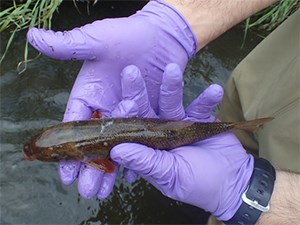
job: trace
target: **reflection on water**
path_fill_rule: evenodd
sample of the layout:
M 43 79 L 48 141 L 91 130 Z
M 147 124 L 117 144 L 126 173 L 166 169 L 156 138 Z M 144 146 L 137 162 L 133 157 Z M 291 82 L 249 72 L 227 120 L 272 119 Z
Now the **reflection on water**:
M 43 56 L 28 65 L 27 71 L 19 77 L 16 72 L 16 65 L 22 59 L 25 36 L 24 32 L 18 35 L 15 43 L 1 67 L 1 77 L 0 81 L 1 89 L 1 115 L 0 119 L 1 131 L 1 150 L 0 179 L 1 183 L 0 200 L 1 211 L 0 224 L 120 224 L 150 224 L 181 224 L 204 223 L 206 216 L 201 210 L 169 199 L 163 196 L 149 184 L 140 179 L 133 184 L 126 183 L 120 173 L 113 193 L 105 201 L 99 201 L 95 199 L 85 200 L 78 195 L 76 183 L 68 187 L 61 184 L 57 174 L 57 165 L 53 163 L 29 162 L 24 160 L 21 150 L 24 142 L 42 128 L 61 121 L 72 84 L 81 66 L 81 62 L 62 62 Z M 255 39 L 249 41 L 244 49 L 240 49 L 242 41 L 242 34 L 240 30 L 234 29 L 201 51 L 189 64 L 185 72 L 185 84 L 184 97 L 186 104 L 211 83 L 217 83 L 224 85 L 231 71 L 244 56 L 260 41 Z M 59 23 L 55 23 L 57 29 L 65 29 L 84 24 L 106 15 L 117 16 L 126 13 L 126 8 L 133 10 L 142 6 L 137 2 L 135 8 L 131 5 L 125 7 L 124 3 L 115 3 L 113 8 L 110 3 L 106 2 L 96 8 L 91 8 L 91 16 L 87 16 L 84 12 L 80 15 L 74 10 L 67 10 L 73 7 L 72 3 L 66 3 L 60 10 Z M 5 33 L 2 35 L 1 49 L 3 49 L 9 34 Z M 83 5 L 81 12 L 86 11 Z M 31 49 L 31 54 L 35 52 Z

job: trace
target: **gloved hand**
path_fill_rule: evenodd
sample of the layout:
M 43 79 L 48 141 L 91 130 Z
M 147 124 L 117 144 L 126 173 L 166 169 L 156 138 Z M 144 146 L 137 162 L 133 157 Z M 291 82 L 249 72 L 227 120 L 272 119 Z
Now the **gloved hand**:
M 97 110 L 106 116 L 110 116 L 111 112 L 121 100 L 120 73 L 126 66 L 132 64 L 138 66 L 145 80 L 150 100 L 151 105 L 156 111 L 159 89 L 164 69 L 167 64 L 173 62 L 177 63 L 183 71 L 188 60 L 195 54 L 197 47 L 197 43 L 195 37 L 186 21 L 176 10 L 161 1 L 151 1 L 144 8 L 128 18 L 107 19 L 96 21 L 79 28 L 76 28 L 70 31 L 60 32 L 47 31 L 42 29 L 33 28 L 28 31 L 27 38 L 30 44 L 44 54 L 57 59 L 66 60 L 84 60 L 84 63 L 80 71 L 73 87 L 64 117 L 64 121 L 86 119 L 90 118 L 92 110 Z
M 123 71 L 121 75 L 122 91 L 123 99 L 112 113 L 113 117 L 131 117 L 135 116 L 146 117 L 157 117 L 156 115 L 150 106 L 144 82 L 140 72 L 138 68 L 134 66 L 128 66 Z M 79 169 L 78 187 L 79 193 L 86 198 L 90 198 L 96 195 L 100 199 L 106 198 L 112 191 L 118 171 L 117 170 L 112 174 L 106 174 L 96 170 L 89 166 L 85 165 L 80 168 L 81 165 L 75 162 L 70 162 L 66 165 L 63 161 L 60 165 L 60 176 L 66 181 L 70 180 L 69 185 L 77 177 Z M 160 94 L 160 103 L 162 106 L 159 111 L 160 115 L 173 113 L 173 119 L 174 119 L 181 114 L 183 117 L 184 113 L 180 100 L 182 98 L 173 98 L 176 94 L 181 97 L 182 93 L 182 73 L 178 65 L 171 64 L 166 67 L 162 82 Z M 196 107 L 201 106 L 203 115 L 201 116 L 210 120 L 211 111 L 221 99 L 220 91 L 222 91 L 219 86 L 213 85 L 198 99 Z M 136 173 L 125 168 L 124 171 L 124 175 L 127 181 L 132 182 L 137 178 Z M 74 178 L 69 175 L 73 174 Z M 63 173 L 67 170 L 66 174 Z
M 164 194 L 169 197 L 198 207 L 210 212 L 220 220 L 228 220 L 233 216 L 242 203 L 241 196 L 245 190 L 253 170 L 254 162 L 253 157 L 246 152 L 237 138 L 230 132 L 226 132 L 212 137 L 194 144 L 177 148 L 170 151 L 165 151 L 157 150 L 138 144 L 130 143 L 126 143 L 115 146 L 110 153 L 111 158 L 120 165 L 137 174 L 148 181 Z M 172 73 L 164 73 L 160 94 L 160 116 L 165 119 L 188 119 L 203 122 L 212 122 L 216 120 L 211 114 L 211 111 L 222 98 L 223 91 L 221 87 L 217 85 L 211 85 L 184 111 L 182 104 L 182 75 L 179 68 L 174 68 Z
M 100 199 L 106 198 L 112 191 L 118 172 L 119 166 L 115 163 L 117 169 L 111 174 L 104 173 L 88 165 L 75 161 L 61 161 L 59 164 L 59 173 L 62 180 L 67 184 L 71 184 L 78 175 L 78 192 L 85 198 L 91 198 L 95 196 Z M 156 117 L 156 115 L 152 108 L 151 108 L 145 84 L 139 69 L 135 66 L 128 66 L 121 72 L 121 82 L 123 99 L 111 113 L 111 117 L 134 117 L 138 116 L 149 117 Z M 125 177 L 130 181 L 135 174 L 125 169 L 124 172 Z
M 128 18 L 108 19 L 97 21 L 79 28 L 76 28 L 70 31 L 60 32 L 47 31 L 42 29 L 33 28 L 28 31 L 27 38 L 30 44 L 41 52 L 51 57 L 64 60 L 84 60 L 84 63 L 79 73 L 72 89 L 63 120 L 65 122 L 76 120 L 85 120 L 90 118 L 93 111 L 98 111 L 105 116 L 111 116 L 111 113 L 122 99 L 121 89 L 120 74 L 123 68 L 132 64 L 137 65 L 140 69 L 145 81 L 151 105 L 157 111 L 159 89 L 164 69 L 168 63 L 173 62 L 177 63 L 183 72 L 188 60 L 195 54 L 197 47 L 197 43 L 195 37 L 186 21 L 176 10 L 161 1 L 151 1 L 144 8 Z M 62 182 L 67 185 L 71 184 L 76 178 L 81 163 L 69 161 L 60 163 L 59 172 Z M 88 194 L 81 192 L 84 197 L 90 197 L 92 194 Z M 92 184 L 94 179 L 89 178 Z

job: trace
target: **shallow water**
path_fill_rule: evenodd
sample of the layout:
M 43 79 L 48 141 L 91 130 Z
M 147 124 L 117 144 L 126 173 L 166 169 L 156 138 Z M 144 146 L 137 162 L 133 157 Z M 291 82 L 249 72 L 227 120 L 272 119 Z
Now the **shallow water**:
M 1 180 L 0 203 L 1 210 L 0 224 L 145 224 L 181 224 L 204 223 L 208 215 L 199 209 L 166 198 L 150 185 L 140 179 L 132 184 L 126 183 L 120 173 L 113 193 L 104 202 L 95 199 L 85 200 L 78 195 L 76 183 L 68 187 L 62 185 L 57 174 L 57 165 L 53 163 L 29 162 L 24 159 L 21 151 L 23 143 L 41 128 L 61 121 L 72 84 L 81 66 L 81 62 L 62 62 L 43 56 L 33 62 L 29 63 L 26 72 L 19 76 L 16 71 L 16 66 L 23 56 L 25 33 L 18 33 L 17 38 L 6 59 L 1 66 L 1 106 L 0 126 L 1 144 L 0 182 Z M 190 61 L 185 72 L 185 82 L 184 99 L 186 105 L 211 83 L 225 84 L 232 70 L 261 39 L 250 36 L 244 48 L 240 48 L 244 32 L 238 29 L 232 29 L 200 52 Z M 141 7 L 143 3 L 112 3 L 106 2 L 97 4 L 94 8 L 90 6 L 90 16 L 86 14 L 85 4 L 77 4 L 83 14 L 78 14 L 74 8 L 73 2 L 65 3 L 59 10 L 60 15 L 56 16 L 52 27 L 62 30 L 72 28 L 100 18 L 130 15 L 135 10 Z M 2 33 L 1 49 L 3 50 L 8 37 L 8 33 Z M 31 56 L 37 53 L 30 49 Z

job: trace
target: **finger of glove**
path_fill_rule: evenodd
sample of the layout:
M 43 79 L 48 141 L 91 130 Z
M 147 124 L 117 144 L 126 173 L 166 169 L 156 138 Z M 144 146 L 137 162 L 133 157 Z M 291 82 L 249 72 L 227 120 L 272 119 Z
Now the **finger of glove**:
M 74 29 L 69 31 L 59 32 L 61 31 L 55 32 L 51 30 L 47 30 L 34 28 L 29 29 L 27 33 L 27 39 L 31 45 L 39 51 L 48 56 L 54 58 L 64 60 L 79 60 L 94 59 L 97 57 L 95 56 L 93 46 L 87 41 L 91 39 L 86 34 L 85 30 L 90 28 L 91 24 L 90 24 L 83 27 Z
M 159 114 L 160 118 L 165 119 L 169 119 L 180 120 L 185 117 L 185 113 L 184 108 L 182 104 L 183 90 L 183 75 L 179 65 L 175 64 L 176 63 L 171 63 L 166 66 L 165 71 L 163 75 L 162 82 L 160 89 L 159 104 Z
M 122 101 L 121 101 L 113 112 L 112 111 L 112 116 L 115 117 L 125 118 L 128 117 L 134 117 L 138 116 L 139 109 L 135 101 L 131 100 L 124 100 Z M 138 176 L 134 171 L 124 168 L 123 174 L 127 182 L 131 183 L 135 181 L 136 180 Z
M 112 112 L 112 114 L 111 112 L 112 117 L 120 118 L 124 118 L 135 117 L 139 115 L 139 108 L 135 101 L 131 100 L 122 100 Z
M 102 200 L 109 196 L 109 195 L 112 191 L 118 174 L 119 169 L 119 165 L 115 162 L 112 162 L 115 164 L 116 168 L 114 172 L 112 173 L 104 173 L 101 180 L 101 185 L 100 183 L 99 189 L 97 194 L 97 198 L 101 200 Z
M 132 170 L 142 177 L 150 182 L 155 186 L 158 187 L 157 184 L 164 181 L 169 180 L 172 175 L 172 169 L 175 162 L 172 154 L 166 151 L 158 151 L 140 144 L 130 143 L 124 143 L 116 146 L 112 149 L 110 154 L 111 158 L 119 164 L 130 170 Z
M 76 120 L 87 120 L 91 118 L 92 113 L 92 109 L 89 107 L 82 101 L 78 99 L 73 99 L 71 97 L 68 101 L 66 109 L 63 120 L 63 122 L 75 121 Z
M 139 116 L 144 117 L 152 118 L 157 117 L 155 113 L 150 104 L 148 97 L 146 86 L 140 71 L 139 68 L 133 65 L 131 65 L 124 68 L 121 74 L 121 79 L 122 93 L 123 99 L 128 100 L 134 100 L 138 106 L 139 110 Z
M 97 170 L 90 166 L 86 164 L 83 164 L 80 169 L 78 179 L 78 191 L 83 198 L 89 199 L 97 195 L 104 173 L 98 170 Z
M 126 168 L 124 168 L 123 175 L 124 173 L 125 180 L 129 183 L 133 183 L 138 178 L 138 174 L 132 170 L 130 170 Z
M 122 100 L 118 105 L 115 110 L 112 111 L 112 117 L 126 118 L 135 117 L 139 115 L 139 109 L 135 101 L 131 100 Z M 137 179 L 138 175 L 133 171 L 124 168 L 123 174 L 127 182 L 131 183 L 135 181 Z
M 212 84 L 199 95 L 187 108 L 186 111 L 187 116 L 200 120 L 203 122 L 210 122 L 215 121 L 215 117 L 211 114 L 217 105 L 218 104 L 219 104 L 222 99 L 223 95 L 223 89 L 220 85 L 214 84 Z
M 81 162 L 72 160 L 67 161 L 65 160 L 61 160 L 58 164 L 59 167 L 58 172 L 62 182 L 66 185 L 68 185 L 72 184 L 77 177 L 78 175 L 81 164 Z
M 71 98 L 68 103 L 67 108 L 64 115 L 63 122 L 67 122 L 77 120 L 83 120 L 88 119 L 91 117 L 92 111 L 87 107 L 80 101 L 72 100 Z M 74 161 L 70 160 L 70 161 L 63 160 L 59 162 L 58 172 L 61 180 L 65 185 L 69 185 L 74 182 L 78 175 L 81 164 L 79 161 Z

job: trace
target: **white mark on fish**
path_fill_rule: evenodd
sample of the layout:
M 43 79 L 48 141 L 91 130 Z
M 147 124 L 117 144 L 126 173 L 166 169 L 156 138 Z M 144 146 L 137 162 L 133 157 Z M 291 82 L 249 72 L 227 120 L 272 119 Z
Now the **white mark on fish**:
M 113 125 L 114 122 L 112 121 L 108 121 L 108 122 L 101 124 L 100 132 L 101 134 L 104 133 L 105 129 L 110 126 Z

